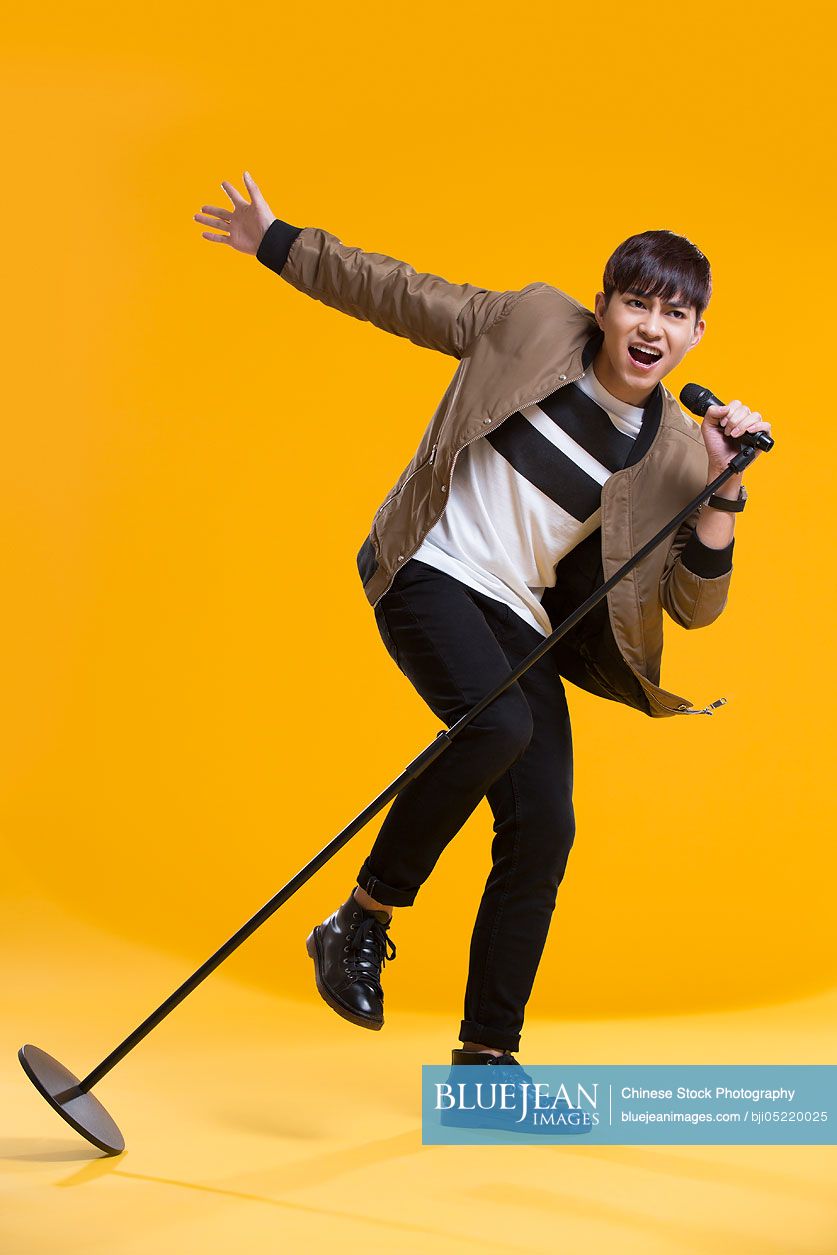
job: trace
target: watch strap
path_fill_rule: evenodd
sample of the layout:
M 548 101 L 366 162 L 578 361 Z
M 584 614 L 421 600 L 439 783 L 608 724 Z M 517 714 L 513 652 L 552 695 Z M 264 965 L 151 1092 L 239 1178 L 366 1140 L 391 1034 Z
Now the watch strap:
M 741 485 L 737 499 L 732 500 L 712 494 L 708 499 L 708 506 L 719 510 L 731 512 L 741 512 L 745 507 L 747 499 L 747 493 L 745 487 Z

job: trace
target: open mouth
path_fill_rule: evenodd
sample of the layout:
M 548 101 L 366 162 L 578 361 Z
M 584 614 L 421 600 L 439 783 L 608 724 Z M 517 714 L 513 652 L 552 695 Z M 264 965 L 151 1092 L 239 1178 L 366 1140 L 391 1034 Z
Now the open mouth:
M 634 363 L 643 369 L 647 370 L 651 369 L 660 361 L 662 354 L 660 350 L 646 346 L 641 346 L 635 343 L 628 346 L 628 353 Z

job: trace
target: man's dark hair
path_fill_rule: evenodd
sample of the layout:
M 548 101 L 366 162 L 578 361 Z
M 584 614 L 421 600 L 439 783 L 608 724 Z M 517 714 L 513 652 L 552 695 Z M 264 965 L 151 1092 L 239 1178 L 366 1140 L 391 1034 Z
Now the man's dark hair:
M 619 245 L 608 260 L 604 271 L 603 286 L 606 306 L 614 290 L 624 293 L 630 291 L 650 297 L 657 296 L 664 301 L 673 301 L 695 307 L 697 323 L 709 303 L 712 288 L 710 265 L 704 254 L 686 237 L 667 230 L 650 230 L 631 236 Z

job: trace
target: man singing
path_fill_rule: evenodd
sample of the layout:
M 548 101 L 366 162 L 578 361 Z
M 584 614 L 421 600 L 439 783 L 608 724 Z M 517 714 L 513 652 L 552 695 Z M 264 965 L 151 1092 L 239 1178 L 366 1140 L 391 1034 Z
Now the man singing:
M 299 291 L 356 318 L 457 359 L 457 368 L 412 458 L 380 506 L 358 554 L 359 572 L 387 651 L 437 717 L 449 727 L 498 684 L 544 637 L 727 466 L 744 432 L 769 431 L 771 426 L 739 400 L 709 408 L 700 427 L 683 412 L 662 381 L 702 339 L 711 291 L 710 263 L 689 239 L 666 230 L 644 231 L 623 241 L 608 259 L 592 311 L 546 281 L 502 291 L 449 282 L 389 256 L 350 247 L 322 228 L 297 228 L 274 216 L 249 172 L 243 175 L 250 201 L 224 181 L 233 208 L 206 206 L 194 219 L 215 229 L 202 236 L 254 256 Z M 575 832 L 571 727 L 562 679 L 657 718 L 696 712 L 689 701 L 660 687 L 663 611 L 685 629 L 710 625 L 724 610 L 731 580 L 734 520 L 747 498 L 737 474 L 668 539 L 655 548 L 579 623 L 461 733 L 448 749 L 396 797 L 359 872 L 351 896 L 306 939 L 320 995 L 343 1018 L 369 1030 L 383 1027 L 382 966 L 397 953 L 389 933 L 393 908 L 411 906 L 442 852 L 485 796 L 494 815 L 492 863 L 475 922 L 456 1063 L 512 1064 Z

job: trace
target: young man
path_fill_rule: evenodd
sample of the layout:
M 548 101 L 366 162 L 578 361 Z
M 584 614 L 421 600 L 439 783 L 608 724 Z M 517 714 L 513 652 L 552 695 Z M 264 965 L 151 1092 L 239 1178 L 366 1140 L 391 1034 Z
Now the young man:
M 391 257 L 346 246 L 324 229 L 294 227 L 274 216 L 250 174 L 244 173 L 250 202 L 224 181 L 233 209 L 205 206 L 195 219 L 227 234 L 202 234 L 251 255 L 306 295 L 460 362 L 412 459 L 381 505 L 358 555 L 359 571 L 387 651 L 441 721 L 449 727 L 501 681 L 548 633 L 726 467 L 744 432 L 771 428 L 739 400 L 710 408 L 699 428 L 661 383 L 703 336 L 711 286 L 710 264 L 690 241 L 669 231 L 646 231 L 623 242 L 609 258 L 593 312 L 545 281 L 503 292 L 448 282 Z M 395 799 L 347 899 L 306 940 L 320 994 L 336 1013 L 364 1028 L 383 1026 L 382 966 L 397 953 L 389 934 L 393 907 L 411 905 L 447 845 L 484 796 L 494 815 L 492 865 L 473 929 L 464 1012 L 452 1063 L 517 1063 L 513 1056 L 574 836 L 571 730 L 562 677 L 608 700 L 620 701 L 654 718 L 694 712 L 689 701 L 659 687 L 663 611 L 686 629 L 710 625 L 726 605 L 732 569 L 733 524 L 746 498 L 739 475 L 650 554 Z

